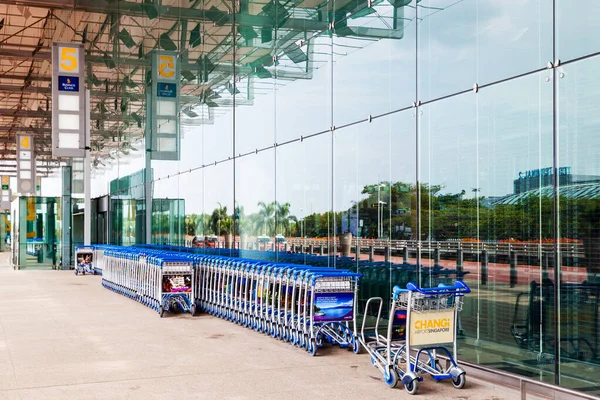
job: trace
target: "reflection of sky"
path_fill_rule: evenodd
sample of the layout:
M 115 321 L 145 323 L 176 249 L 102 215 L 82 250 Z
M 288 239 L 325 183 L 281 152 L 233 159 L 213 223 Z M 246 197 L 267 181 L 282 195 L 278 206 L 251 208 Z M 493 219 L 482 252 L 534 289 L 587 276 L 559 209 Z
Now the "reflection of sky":
M 545 70 L 535 74 L 422 106 L 420 118 L 420 176 L 423 183 L 444 185 L 445 193 L 470 192 L 477 187 L 481 196 L 498 196 L 511 193 L 519 172 L 552 166 L 552 89 L 551 72 Z M 404 37 L 400 40 L 384 39 L 370 43 L 361 40 L 360 49 L 352 48 L 353 39 L 334 37 L 335 64 L 320 64 L 311 79 L 281 82 L 271 79 L 250 83 L 258 91 L 252 106 L 240 106 L 236 111 L 236 155 L 330 129 L 331 125 L 338 126 L 409 106 L 415 100 L 415 8 L 404 7 Z M 235 197 L 247 212 L 255 212 L 259 201 L 291 202 L 293 215 L 305 215 L 330 209 L 343 210 L 360 197 L 363 186 L 379 181 L 415 182 L 415 110 L 409 110 L 338 130 L 334 134 L 333 186 L 331 181 L 332 163 L 331 137 L 329 133 L 277 148 L 277 160 L 274 149 L 246 156 L 237 161 Z M 422 0 L 419 9 L 418 91 L 420 100 L 424 101 L 471 88 L 475 82 L 481 85 L 544 67 L 552 58 L 552 2 L 544 0 L 458 0 Z M 571 166 L 574 174 L 600 174 L 597 140 L 592 139 L 599 122 L 597 107 L 600 91 L 592 72 L 600 69 L 600 60 L 591 59 L 559 68 L 566 75 L 559 82 L 559 129 L 564 139 L 560 140 L 560 166 Z M 154 185 L 155 197 L 185 198 L 187 213 L 211 212 L 219 202 L 231 208 L 233 204 L 233 168 L 231 162 L 161 180 Z M 153 162 L 156 177 L 163 177 L 233 156 L 232 111 L 216 116 L 214 125 L 184 127 L 181 162 Z M 565 0 L 557 2 L 557 57 L 563 61 L 600 50 L 597 40 L 591 40 L 600 27 L 600 3 L 588 0 L 573 7 Z M 123 166 L 108 168 L 93 186 L 93 195 L 105 194 L 108 181 L 143 168 L 143 159 L 136 159 Z M 366 26 L 381 26 L 381 22 L 367 16 L 351 23 Z M 331 51 L 328 37 L 315 40 L 319 53 Z M 378 13 L 389 16 L 392 8 L 384 2 Z

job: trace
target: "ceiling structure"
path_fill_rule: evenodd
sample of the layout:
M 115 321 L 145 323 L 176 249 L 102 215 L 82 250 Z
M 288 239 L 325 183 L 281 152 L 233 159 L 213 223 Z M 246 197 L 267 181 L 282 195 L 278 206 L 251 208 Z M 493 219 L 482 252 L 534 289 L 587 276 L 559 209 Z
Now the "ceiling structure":
M 183 125 L 211 124 L 219 115 L 227 112 L 234 105 L 251 105 L 255 96 L 293 80 L 310 79 L 314 69 L 331 61 L 332 55 L 340 56 L 380 39 L 402 39 L 406 22 L 403 10 L 411 0 L 239 0 L 235 2 L 220 0 L 35 0 L 31 1 L 4 1 L 0 6 L 0 173 L 15 174 L 16 134 L 32 133 L 36 149 L 38 173 L 45 175 L 58 167 L 61 161 L 51 157 L 51 46 L 54 41 L 84 43 L 86 52 L 86 87 L 91 90 L 91 151 L 97 167 L 107 159 L 127 156 L 143 148 L 146 92 L 150 77 L 150 55 L 153 50 L 178 51 L 181 65 L 181 120 Z

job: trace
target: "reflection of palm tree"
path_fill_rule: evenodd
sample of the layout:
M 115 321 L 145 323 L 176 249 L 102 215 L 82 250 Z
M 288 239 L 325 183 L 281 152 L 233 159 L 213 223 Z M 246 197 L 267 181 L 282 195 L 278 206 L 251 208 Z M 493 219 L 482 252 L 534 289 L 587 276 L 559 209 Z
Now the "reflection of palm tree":
M 282 227 L 280 229 L 285 236 L 288 236 L 289 232 L 290 225 L 290 221 L 297 223 L 297 218 L 290 214 L 291 206 L 289 202 L 282 204 L 275 202 L 275 204 L 277 215 L 277 219 L 278 227 Z
M 290 222 L 297 222 L 297 218 L 290 214 L 291 206 L 289 202 L 282 204 L 276 202 L 266 203 L 262 201 L 258 202 L 259 210 L 255 223 L 257 233 L 270 236 L 275 235 L 275 231 L 276 229 L 285 235 L 289 235 L 290 226 Z
M 262 231 L 263 235 L 267 235 L 272 236 L 274 227 L 275 202 L 267 204 L 262 201 L 258 202 L 259 210 L 259 217 L 257 220 L 257 230 L 258 232 Z
M 222 207 L 221 203 L 217 203 L 219 207 L 214 210 L 210 218 L 210 226 L 213 232 L 217 235 L 221 235 L 228 234 L 230 230 L 231 220 L 227 213 L 227 207 Z

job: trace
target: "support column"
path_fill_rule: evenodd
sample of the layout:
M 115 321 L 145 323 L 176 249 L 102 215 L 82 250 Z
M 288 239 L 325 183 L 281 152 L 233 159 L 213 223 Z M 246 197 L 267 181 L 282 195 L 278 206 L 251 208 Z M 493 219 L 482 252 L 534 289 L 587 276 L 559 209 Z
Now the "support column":
M 541 267 L 542 271 L 542 279 L 544 280 L 549 279 L 549 275 L 548 271 L 550 266 L 550 255 L 549 253 L 545 251 L 542 255 Z
M 481 285 L 486 285 L 488 281 L 488 268 L 489 260 L 488 251 L 486 250 L 482 250 L 481 255 L 481 268 L 480 279 Z
M 91 203 L 91 165 L 90 142 L 90 91 L 86 89 L 86 106 L 85 110 L 86 116 L 86 136 L 84 166 L 84 241 L 84 245 L 89 246 L 91 243 L 91 220 L 92 216 Z
M 151 149 L 147 148 L 146 152 L 145 175 L 144 179 L 145 191 L 145 222 L 144 226 L 145 232 L 145 240 L 146 244 L 151 244 L 152 240 L 152 185 L 151 178 L 152 180 L 151 167 Z
M 435 266 L 440 266 L 441 257 L 439 248 L 437 248 L 433 250 L 434 267 Z M 458 261 L 457 264 L 458 266 Z
M 369 262 L 374 262 L 375 249 L 373 245 L 372 244 L 369 248 Z
M 510 261 L 509 259 L 510 267 L 509 266 L 510 274 L 510 287 L 514 287 L 517 283 L 517 273 L 518 259 L 517 252 L 515 251 L 510 251 L 509 255 Z
M 71 252 L 71 239 L 72 207 L 72 200 L 71 196 L 72 190 L 72 165 L 67 165 L 62 167 L 61 166 L 62 178 L 61 214 L 62 223 L 61 244 L 60 248 L 61 260 L 61 269 L 71 268 L 70 267 L 72 263 Z
M 462 279 L 463 277 L 464 271 L 464 267 L 463 260 L 464 258 L 462 249 L 457 249 L 456 257 L 457 259 L 456 261 L 457 279 Z

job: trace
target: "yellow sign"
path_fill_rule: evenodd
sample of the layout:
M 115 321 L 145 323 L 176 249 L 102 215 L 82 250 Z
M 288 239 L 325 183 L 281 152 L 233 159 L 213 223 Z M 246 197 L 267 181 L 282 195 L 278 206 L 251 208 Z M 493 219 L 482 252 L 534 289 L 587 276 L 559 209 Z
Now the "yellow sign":
M 78 69 L 79 53 L 77 48 L 69 47 L 59 47 L 59 72 L 73 73 L 77 73 Z
M 9 177 L 7 176 L 2 176 L 2 185 L 6 185 L 9 184 Z
M 36 219 L 36 209 L 35 198 L 30 197 L 28 198 L 27 199 L 27 213 L 26 220 L 29 221 L 35 221 Z
M 167 78 L 173 78 L 175 74 L 175 57 L 172 55 L 159 55 L 159 61 L 158 72 L 160 77 Z
M 31 144 L 30 137 L 26 135 L 24 136 L 22 136 L 20 142 L 20 147 L 23 149 L 29 149 L 31 148 Z
M 411 313 L 410 318 L 410 346 L 415 345 L 419 346 L 454 342 L 454 309 L 445 311 L 420 313 Z

